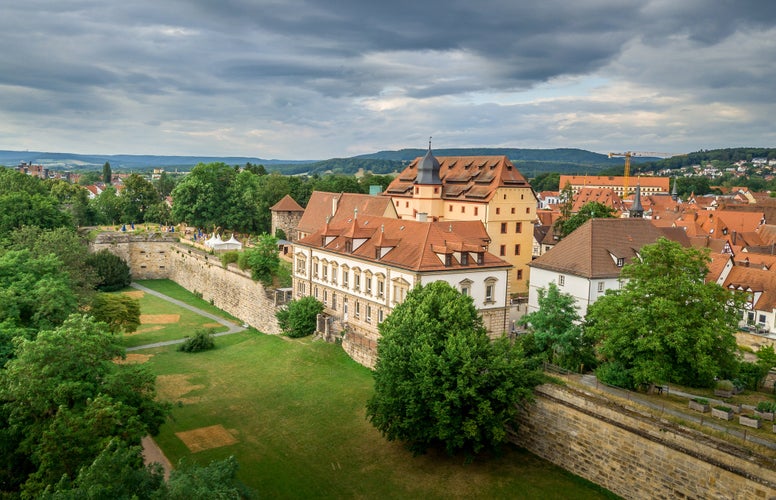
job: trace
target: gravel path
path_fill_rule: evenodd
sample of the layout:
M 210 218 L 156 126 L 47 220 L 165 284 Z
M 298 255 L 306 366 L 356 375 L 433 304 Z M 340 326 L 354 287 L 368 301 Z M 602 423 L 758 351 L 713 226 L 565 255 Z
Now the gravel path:
M 134 288 L 172 303 L 186 309 L 213 320 L 228 328 L 227 331 L 214 334 L 215 337 L 227 335 L 240 332 L 246 330 L 246 327 L 237 325 L 230 321 L 213 314 L 161 293 L 150 289 L 142 285 L 135 283 L 129 285 Z M 126 348 L 128 352 L 183 343 L 186 339 L 185 338 L 148 344 Z

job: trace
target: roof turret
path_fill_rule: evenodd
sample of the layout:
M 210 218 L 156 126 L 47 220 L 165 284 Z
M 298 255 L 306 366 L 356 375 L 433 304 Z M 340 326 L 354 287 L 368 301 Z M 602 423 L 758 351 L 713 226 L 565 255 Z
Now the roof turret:
M 439 176 L 440 166 L 439 162 L 432 153 L 431 148 L 431 140 L 429 140 L 429 146 L 426 154 L 418 163 L 418 169 L 415 183 L 423 185 L 440 185 L 442 184 Z

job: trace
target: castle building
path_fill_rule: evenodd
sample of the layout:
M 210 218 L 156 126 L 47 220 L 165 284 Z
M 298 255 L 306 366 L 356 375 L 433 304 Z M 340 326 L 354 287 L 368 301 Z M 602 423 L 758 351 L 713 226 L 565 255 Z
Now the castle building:
M 304 210 L 290 195 L 285 195 L 281 200 L 270 208 L 271 214 L 271 234 L 276 235 L 278 230 L 282 230 L 285 235 L 287 240 L 293 242 L 296 237 L 296 231 Z
M 416 159 L 394 179 L 383 194 L 391 198 L 398 216 L 404 220 L 447 222 L 452 221 L 481 221 L 491 239 L 487 250 L 513 266 L 509 279 L 509 293 L 528 293 L 528 264 L 531 260 L 533 237 L 533 226 L 536 219 L 537 198 L 530 185 L 524 177 L 505 156 L 449 157 L 434 157 L 430 145 L 425 157 Z
M 623 176 L 599 176 L 577 175 L 560 175 L 560 189 L 564 189 L 567 184 L 569 184 L 575 196 L 584 188 L 607 189 L 612 189 L 619 197 L 623 199 L 628 197 L 624 194 L 626 181 L 630 181 L 628 185 L 628 195 L 632 194 L 637 182 L 640 184 L 642 195 L 663 194 L 669 194 L 670 186 L 670 177 L 641 176 L 636 179 L 632 177 L 627 178 Z
M 363 216 L 355 209 L 348 218 L 337 217 L 311 234 L 297 241 L 294 247 L 293 292 L 295 298 L 313 296 L 324 304 L 325 309 L 318 322 L 317 331 L 327 338 L 338 337 L 343 331 L 342 346 L 351 357 L 367 366 L 374 366 L 379 336 L 378 326 L 414 286 L 442 280 L 471 297 L 489 333 L 494 336 L 502 335 L 508 328 L 507 290 L 511 264 L 487 251 L 491 239 L 480 220 L 423 222 L 376 216 Z

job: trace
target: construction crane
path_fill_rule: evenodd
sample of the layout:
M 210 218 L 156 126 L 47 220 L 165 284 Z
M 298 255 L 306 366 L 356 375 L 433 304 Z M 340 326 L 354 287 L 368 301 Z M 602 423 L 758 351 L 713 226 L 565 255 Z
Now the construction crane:
M 622 153 L 608 152 L 608 158 L 619 157 L 625 157 L 625 162 L 624 169 L 623 194 L 622 198 L 625 199 L 628 195 L 630 168 L 631 157 L 659 157 L 661 158 L 675 156 L 671 153 L 649 152 L 636 152 L 629 151 Z

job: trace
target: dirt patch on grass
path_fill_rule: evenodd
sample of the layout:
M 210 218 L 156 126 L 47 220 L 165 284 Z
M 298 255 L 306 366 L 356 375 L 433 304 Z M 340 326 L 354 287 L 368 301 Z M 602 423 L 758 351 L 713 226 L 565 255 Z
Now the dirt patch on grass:
M 147 362 L 154 355 L 150 354 L 146 354 L 128 353 L 124 359 L 118 358 L 113 361 L 117 364 L 138 364 Z
M 202 325 L 203 328 L 217 328 L 223 326 L 219 323 L 215 322 L 213 323 L 207 323 Z
M 146 315 L 140 314 L 140 324 L 173 324 L 179 322 L 180 318 L 180 314 L 158 314 Z
M 203 389 L 205 386 L 202 384 L 194 384 L 189 381 L 189 376 L 184 374 L 177 374 L 173 375 L 163 375 L 157 376 L 156 382 L 157 394 L 159 399 L 169 401 L 187 404 L 199 402 L 200 397 L 184 397 L 185 395 L 197 390 Z
M 137 291 L 133 291 L 123 292 L 123 294 L 131 298 L 138 299 L 138 300 L 143 298 L 145 294 L 145 292 L 138 290 Z
M 189 449 L 193 453 L 195 453 L 209 449 L 230 445 L 239 443 L 232 433 L 225 429 L 221 424 L 216 425 L 178 433 L 176 435 Z
M 140 328 L 134 332 L 130 333 L 126 333 L 123 335 L 127 336 L 131 336 L 139 334 L 151 332 L 160 330 L 164 329 L 164 326 L 158 325 L 154 325 L 156 326 L 149 326 L 144 328 Z

